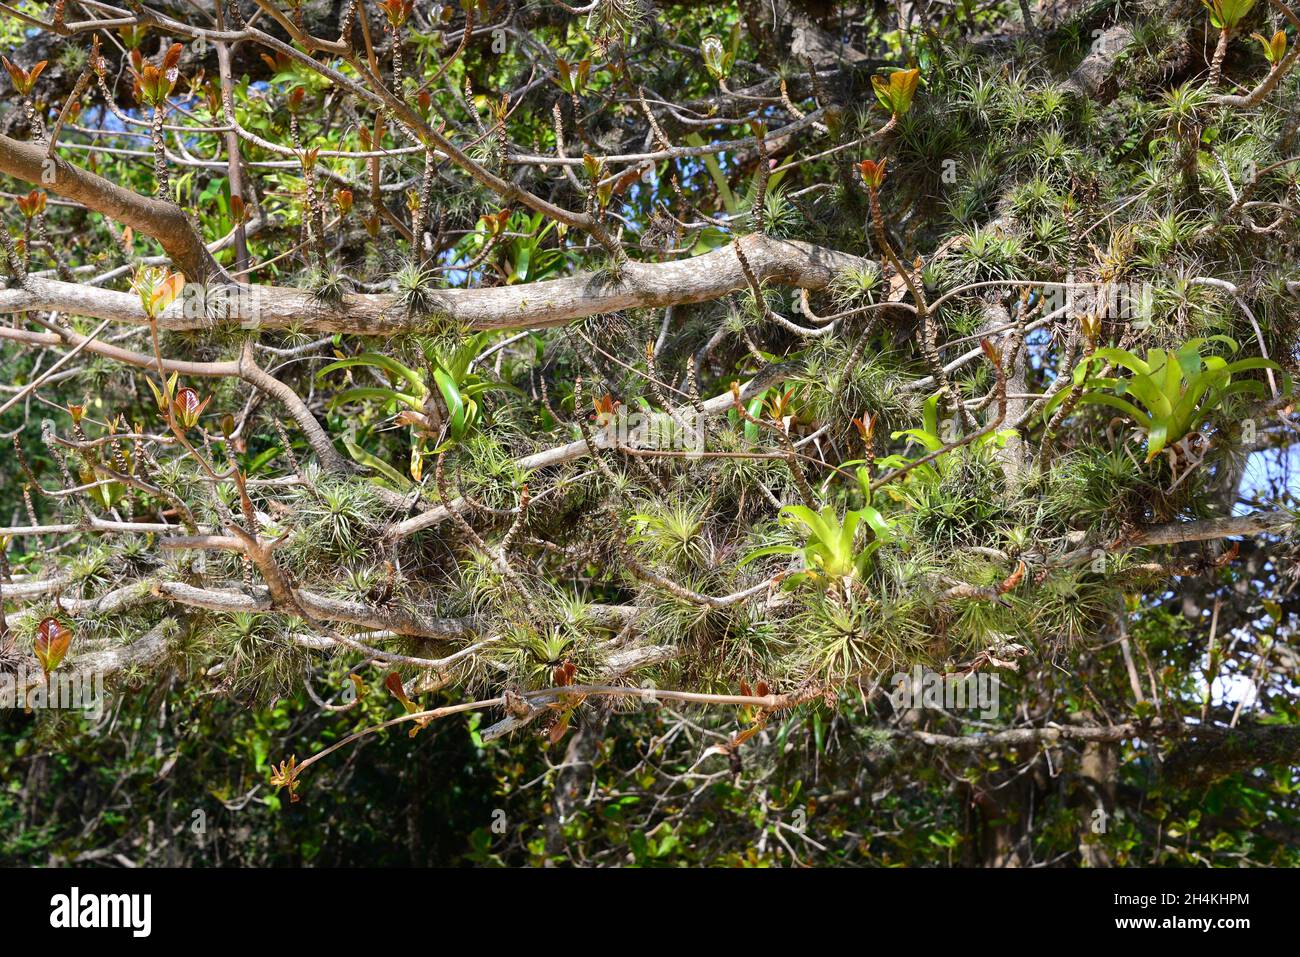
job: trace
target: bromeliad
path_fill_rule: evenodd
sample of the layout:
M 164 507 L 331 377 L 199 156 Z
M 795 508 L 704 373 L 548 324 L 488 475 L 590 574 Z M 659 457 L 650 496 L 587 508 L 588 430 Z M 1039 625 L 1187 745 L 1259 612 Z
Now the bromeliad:
M 927 399 L 923 407 L 923 421 L 921 427 L 891 432 L 891 438 L 896 440 L 905 437 L 921 446 L 926 457 L 941 452 L 958 441 L 958 436 L 946 434 L 954 423 L 947 421 L 941 423 L 938 416 L 938 406 L 940 394 L 936 393 Z M 1013 429 L 1003 429 L 978 436 L 970 445 L 975 451 L 987 448 L 1002 449 L 1011 438 L 1019 434 Z M 924 477 L 938 481 L 951 460 L 948 455 L 940 455 L 932 462 L 916 466 L 908 479 Z M 892 454 L 875 460 L 875 466 L 881 470 L 893 470 L 910 466 L 914 461 L 902 454 Z M 863 489 L 868 489 L 870 483 L 863 479 Z
M 841 583 L 848 587 L 852 581 L 860 581 L 869 570 L 872 556 L 881 546 L 893 538 L 892 524 L 870 505 L 854 510 L 848 510 L 842 521 L 829 505 L 817 511 L 802 505 L 787 505 L 782 510 L 783 521 L 787 526 L 804 528 L 805 544 L 781 544 L 761 548 L 747 555 L 741 566 L 766 555 L 801 555 L 804 568 L 785 578 L 785 587 L 793 587 L 806 581 L 824 582 L 828 589 Z M 866 543 L 859 548 L 856 539 L 864 523 L 869 535 Z
M 361 367 L 375 368 L 385 373 L 391 384 L 387 387 L 361 386 L 343 390 L 331 401 L 331 408 L 363 400 L 381 400 L 386 410 L 395 413 L 395 424 L 410 427 L 412 432 L 411 475 L 418 482 L 422 475 L 422 462 L 427 445 L 432 441 L 435 454 L 462 440 L 474 431 L 480 419 L 482 396 L 489 391 L 516 390 L 505 383 L 492 382 L 471 370 L 474 362 L 489 344 L 490 333 L 481 332 L 467 338 L 449 354 L 439 349 L 436 344 L 427 342 L 422 346 L 428 376 L 382 353 L 369 352 L 330 363 L 317 373 L 318 378 L 346 369 Z M 359 453 L 350 446 L 355 459 Z
M 1235 374 L 1260 369 L 1280 370 L 1276 363 L 1262 358 L 1243 359 L 1231 363 L 1219 356 L 1201 354 L 1202 346 L 1221 341 L 1234 353 L 1238 350 L 1237 342 L 1224 335 L 1189 340 L 1177 350 L 1151 349 L 1144 360 L 1129 351 L 1117 348 L 1099 348 L 1076 367 L 1073 374 L 1074 391 L 1080 393 L 1079 404 L 1105 405 L 1126 415 L 1146 436 L 1147 463 L 1169 445 L 1175 445 L 1198 428 L 1227 397 L 1243 393 L 1263 394 L 1264 384 L 1253 380 L 1232 381 Z M 1117 365 L 1133 373 L 1125 378 L 1096 374 L 1099 365 Z M 1044 409 L 1044 416 L 1048 418 L 1073 390 L 1060 390 Z

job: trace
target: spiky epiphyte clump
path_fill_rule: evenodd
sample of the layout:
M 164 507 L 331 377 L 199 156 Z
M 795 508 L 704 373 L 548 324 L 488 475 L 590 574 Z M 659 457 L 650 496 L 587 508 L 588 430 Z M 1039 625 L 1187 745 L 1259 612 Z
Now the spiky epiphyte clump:
M 435 313 L 437 305 L 436 289 L 437 274 L 431 270 L 414 263 L 406 263 L 393 276 L 397 304 L 411 316 L 429 316 Z
M 380 561 L 378 533 L 388 512 L 372 486 L 364 483 L 340 481 L 321 474 L 309 485 L 294 488 L 290 494 L 291 506 L 285 510 L 281 519 L 292 533 L 281 552 L 288 565 L 309 575 L 312 568 L 326 562 L 337 563 L 349 568 Z
M 311 662 L 311 655 L 295 638 L 304 635 L 304 623 L 296 618 L 276 619 L 254 613 L 211 614 L 206 625 L 199 630 L 206 653 L 221 667 L 207 670 L 210 676 L 219 677 L 235 694 L 259 696 L 281 692 L 292 687 L 300 680 Z
M 1154 511 L 1153 496 L 1157 493 L 1132 449 L 1116 448 L 1106 449 L 1082 448 L 1054 461 L 1051 479 L 1044 493 L 1044 505 L 1048 514 L 1063 524 L 1096 529 L 1100 538 L 1117 534 L 1124 528 L 1149 520 Z
M 879 293 L 881 284 L 880 265 L 872 260 L 864 259 L 855 264 L 837 271 L 830 284 L 829 291 L 837 303 L 845 309 L 872 301 L 874 296 Z
M 345 274 L 336 269 L 326 270 L 314 267 L 308 273 L 304 284 L 314 298 L 324 304 L 335 304 L 341 302 L 347 294 L 352 291 L 352 284 Z
M 777 238 L 794 235 L 801 230 L 804 219 L 804 215 L 796 202 L 787 196 L 786 192 L 780 187 L 773 187 L 765 191 L 763 206 L 763 222 L 765 234 Z M 747 227 L 751 229 L 757 228 L 757 219 L 754 214 L 754 197 L 750 195 L 741 209 Z
M 880 347 L 880 336 L 864 332 L 859 335 L 870 336 L 867 342 L 835 339 L 819 340 L 805 352 L 803 372 L 793 380 L 801 384 L 801 395 L 811 421 L 838 424 L 837 432 L 852 429 L 851 422 L 865 413 L 879 418 L 876 427 L 880 441 L 887 440 L 890 431 L 907 427 L 919 417 L 922 396 L 915 391 L 905 391 L 902 387 L 906 381 L 893 358 Z

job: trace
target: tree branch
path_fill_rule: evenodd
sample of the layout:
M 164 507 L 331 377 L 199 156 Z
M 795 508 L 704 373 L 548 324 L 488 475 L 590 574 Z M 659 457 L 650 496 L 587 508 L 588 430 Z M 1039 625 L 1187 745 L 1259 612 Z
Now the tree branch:
M 593 272 L 537 283 L 474 289 L 433 290 L 432 314 L 415 316 L 392 294 L 350 294 L 338 302 L 325 302 L 308 291 L 274 286 L 233 287 L 226 301 L 230 314 L 221 320 L 186 313 L 186 301 L 178 300 L 160 315 L 159 328 L 171 330 L 207 329 L 220 320 L 252 329 L 280 329 L 382 336 L 423 330 L 446 323 L 484 331 L 558 326 L 578 318 L 636 308 L 660 307 L 713 300 L 747 287 L 747 280 L 730 246 L 693 258 L 657 263 L 626 263 L 616 278 Z M 23 288 L 0 290 L 0 313 L 47 309 L 144 326 L 148 321 L 137 295 L 31 276 Z M 857 256 L 801 242 L 777 240 L 756 235 L 741 239 L 757 280 L 816 291 L 825 288 L 839 271 L 863 263 Z
M 225 275 L 179 207 L 173 203 L 140 195 L 58 158 L 48 158 L 39 146 L 0 135 L 0 172 L 42 187 L 60 196 L 77 202 L 158 241 L 177 268 L 191 281 L 201 281 Z M 63 284 L 84 294 L 86 286 Z

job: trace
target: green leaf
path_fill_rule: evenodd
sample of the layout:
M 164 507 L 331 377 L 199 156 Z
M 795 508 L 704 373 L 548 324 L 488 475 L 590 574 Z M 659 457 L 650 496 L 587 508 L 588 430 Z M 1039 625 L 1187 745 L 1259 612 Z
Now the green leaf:
M 335 395 L 331 400 L 330 405 L 331 409 L 353 402 L 369 399 L 377 399 L 387 403 L 401 403 L 418 412 L 422 405 L 422 401 L 417 397 L 399 392 L 395 390 L 378 387 L 358 387 L 345 390 Z
M 405 380 L 409 384 L 416 395 L 424 396 L 428 391 L 423 378 L 419 373 L 386 355 L 371 352 L 335 361 L 327 365 L 317 372 L 316 376 L 318 380 L 332 372 L 359 366 L 377 367 L 388 373 L 391 381 Z
M 348 437 L 343 437 L 343 443 L 353 460 L 364 466 L 371 468 L 378 472 L 399 490 L 404 490 L 410 487 L 412 483 L 393 468 L 387 463 L 363 449 Z
M 1104 393 L 1094 393 L 1083 396 L 1080 400 L 1080 404 L 1106 405 L 1123 412 L 1132 418 L 1145 429 L 1151 424 L 1151 417 L 1134 405 L 1126 400 Z
M 735 215 L 739 212 L 739 205 L 731 190 L 726 176 L 723 172 L 715 156 L 711 153 L 707 153 L 700 157 L 704 164 L 718 191 L 719 195 L 728 214 Z M 692 146 L 701 147 L 705 145 L 704 139 L 697 133 L 693 133 L 685 138 L 687 143 Z
M 746 555 L 739 563 L 738 567 L 742 567 L 759 558 L 771 555 L 788 555 L 800 553 L 802 550 L 799 546 L 787 544 L 785 545 L 773 545 L 758 549 Z
M 450 374 L 443 369 L 435 368 L 433 373 L 436 384 L 447 408 L 450 422 L 450 433 L 452 437 L 458 440 L 462 438 L 466 430 L 466 406 L 459 389 Z
M 245 474 L 250 476 L 255 474 L 266 465 L 276 458 L 281 451 L 281 446 L 275 446 L 262 452 L 249 461 L 245 468 Z
M 878 510 L 868 504 L 857 511 L 866 519 L 869 526 L 878 538 L 884 540 L 892 540 L 894 536 L 894 529 L 892 524 L 886 520 Z

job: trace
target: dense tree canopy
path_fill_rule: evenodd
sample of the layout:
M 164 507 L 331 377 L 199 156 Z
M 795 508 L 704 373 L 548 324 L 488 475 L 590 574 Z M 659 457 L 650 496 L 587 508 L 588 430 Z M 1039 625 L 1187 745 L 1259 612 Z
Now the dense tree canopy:
M 0 741 L 0 855 L 16 861 L 150 863 L 982 864 L 986 865 L 1295 864 L 1299 815 L 1293 378 L 1300 310 L 1300 11 L 1279 0 L 1088 0 L 669 3 L 646 0 L 375 1 L 19 2 L 0 4 L 8 87 L 0 120 L 0 544 Z M 106 683 L 104 715 L 47 707 L 29 697 L 78 677 Z

